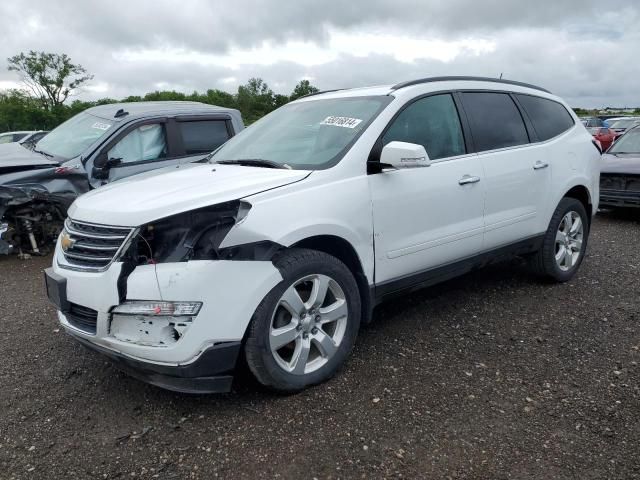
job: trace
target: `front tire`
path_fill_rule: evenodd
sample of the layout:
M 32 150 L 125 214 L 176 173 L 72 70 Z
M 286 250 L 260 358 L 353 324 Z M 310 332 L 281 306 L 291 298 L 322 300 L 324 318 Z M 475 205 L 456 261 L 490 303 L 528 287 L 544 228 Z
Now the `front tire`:
M 589 232 L 589 219 L 584 205 L 579 201 L 573 198 L 565 197 L 559 203 L 553 215 L 544 237 L 542 248 L 530 257 L 530 264 L 535 273 L 549 280 L 560 282 L 565 282 L 573 278 L 583 260 L 586 249 Z
M 360 324 L 361 312 L 360 298 L 357 284 L 351 272 L 339 259 L 322 252 L 304 249 L 293 249 L 286 252 L 273 263 L 280 270 L 283 280 L 267 294 L 256 310 L 250 324 L 245 345 L 245 357 L 250 370 L 259 382 L 269 388 L 283 392 L 294 392 L 325 381 L 333 376 L 345 361 L 354 344 Z

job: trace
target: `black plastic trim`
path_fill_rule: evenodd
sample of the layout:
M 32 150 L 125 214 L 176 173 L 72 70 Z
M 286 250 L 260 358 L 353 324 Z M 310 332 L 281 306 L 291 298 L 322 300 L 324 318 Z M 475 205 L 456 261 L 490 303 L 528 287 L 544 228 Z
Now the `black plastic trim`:
M 67 279 L 64 277 L 55 273 L 52 267 L 49 267 L 44 270 L 45 287 L 47 296 L 50 301 L 56 308 L 64 313 L 68 312 L 70 309 L 70 305 L 67 299 L 66 291 L 67 283 Z
M 477 81 L 497 83 L 518 86 L 533 89 L 547 93 L 551 93 L 551 92 L 541 87 L 522 82 L 503 79 L 499 79 L 486 77 L 466 76 L 440 76 L 438 77 L 430 77 L 403 82 L 397 84 L 391 87 L 392 90 L 397 90 L 406 87 L 426 83 L 449 81 Z
M 518 109 L 526 130 L 529 141 L 529 144 L 542 142 L 541 141 L 533 124 L 533 123 L 525 109 L 523 105 L 518 101 L 517 95 L 510 93 L 510 97 Z M 542 98 L 541 96 L 536 98 Z
M 535 252 L 541 248 L 544 237 L 544 233 L 524 240 L 475 255 L 465 259 L 381 283 L 375 285 L 375 300 L 378 304 L 391 298 L 436 284 L 467 273 L 472 270 L 514 255 L 520 255 Z
M 233 378 L 233 374 L 241 348 L 241 342 L 227 342 L 211 346 L 207 349 L 192 363 L 185 365 L 171 366 L 155 364 L 133 359 L 119 353 L 97 345 L 87 340 L 74 335 L 73 337 L 89 350 L 95 351 L 107 357 L 115 366 L 131 376 L 147 383 L 169 390 L 185 393 L 220 393 L 230 391 Z
M 259 241 L 250 243 L 230 246 L 219 249 L 219 260 L 245 261 L 271 261 L 277 252 L 285 248 L 284 246 L 272 241 Z
M 640 192 L 613 190 L 600 189 L 599 206 L 606 207 L 640 207 Z

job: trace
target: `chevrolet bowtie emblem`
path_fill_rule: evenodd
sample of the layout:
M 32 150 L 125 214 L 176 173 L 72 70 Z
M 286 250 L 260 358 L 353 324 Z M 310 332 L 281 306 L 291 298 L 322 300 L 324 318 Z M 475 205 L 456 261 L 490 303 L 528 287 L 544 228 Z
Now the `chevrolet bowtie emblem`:
M 66 252 L 67 251 L 71 248 L 72 248 L 76 241 L 76 240 L 71 237 L 67 232 L 63 232 L 61 238 L 61 246 L 62 250 Z

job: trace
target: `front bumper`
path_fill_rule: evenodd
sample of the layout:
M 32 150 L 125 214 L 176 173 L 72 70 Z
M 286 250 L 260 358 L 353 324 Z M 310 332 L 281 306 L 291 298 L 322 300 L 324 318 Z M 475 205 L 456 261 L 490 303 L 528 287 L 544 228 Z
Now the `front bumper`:
M 188 365 L 172 366 L 159 365 L 134 359 L 108 349 L 99 346 L 85 339 L 75 337 L 88 349 L 99 353 L 105 356 L 118 368 L 132 377 L 150 384 L 173 391 L 184 393 L 222 393 L 230 391 L 233 379 L 233 373 L 241 346 L 241 342 L 228 342 L 210 347 L 203 352 L 197 360 Z
M 57 307 L 59 321 L 67 332 L 87 346 L 104 354 L 133 376 L 165 388 L 182 391 L 222 391 L 230 387 L 231 375 L 241 340 L 258 305 L 271 289 L 283 279 L 270 261 L 196 261 L 137 266 L 126 276 L 122 263 L 114 262 L 105 271 L 97 272 L 77 271 L 64 267 L 64 257 L 58 244 L 51 269 L 46 270 L 46 275 L 55 278 L 53 282 L 47 281 L 48 296 Z M 120 340 L 111 332 L 111 310 L 126 300 L 175 301 L 187 301 L 202 302 L 202 307 L 185 333 L 175 343 L 157 346 Z M 223 345 L 226 352 L 223 361 L 217 356 Z M 212 352 L 217 352 L 213 361 L 208 359 Z

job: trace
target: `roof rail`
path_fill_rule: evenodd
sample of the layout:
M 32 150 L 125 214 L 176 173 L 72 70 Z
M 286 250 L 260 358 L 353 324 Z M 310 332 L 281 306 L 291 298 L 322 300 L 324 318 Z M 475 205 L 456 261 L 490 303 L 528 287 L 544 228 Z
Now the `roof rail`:
M 329 93 L 338 91 L 345 90 L 344 88 L 340 88 L 336 89 L 332 89 L 320 91 L 315 92 L 304 95 L 298 98 L 306 98 L 308 97 L 326 93 Z
M 390 89 L 395 90 L 406 87 L 419 84 L 443 81 L 478 81 L 500 83 L 524 87 L 533 89 L 549 93 L 551 92 L 543 88 L 526 83 L 516 81 L 486 77 L 464 76 L 441 76 L 439 77 L 430 77 L 403 82 L 402 82 L 395 85 Z

